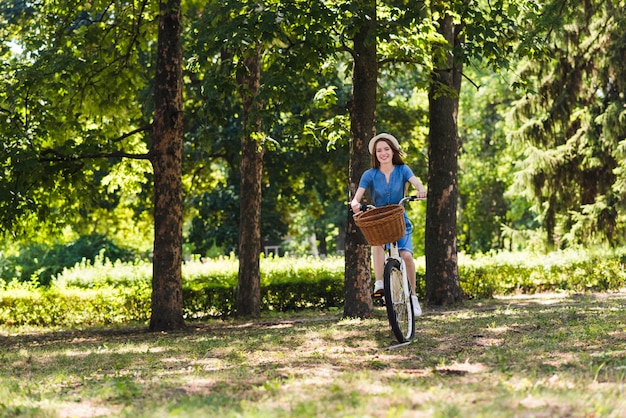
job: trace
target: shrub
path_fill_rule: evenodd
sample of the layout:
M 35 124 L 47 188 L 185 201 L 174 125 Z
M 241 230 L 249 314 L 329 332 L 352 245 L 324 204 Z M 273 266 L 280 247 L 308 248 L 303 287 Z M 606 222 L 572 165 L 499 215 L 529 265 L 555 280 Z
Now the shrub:
M 134 250 L 120 247 L 101 233 L 82 236 L 72 243 L 51 245 L 43 244 L 35 244 L 26 246 L 19 254 L 10 256 L 1 261 L 0 278 L 6 281 L 10 281 L 16 279 L 20 281 L 30 281 L 34 276 L 41 285 L 49 285 L 51 280 L 65 269 L 74 266 L 83 260 L 93 261 L 99 256 L 108 258 L 113 260 L 130 261 L 135 259 L 137 255 Z
M 131 321 L 145 321 L 149 320 L 152 267 L 150 263 L 111 261 L 98 256 L 94 262 L 83 261 L 72 268 L 66 269 L 46 287 L 41 287 L 37 281 L 13 282 L 0 282 L 0 324 L 58 325 L 62 326 L 123 323 Z M 459 270 L 461 288 L 468 295 L 479 298 L 488 298 L 498 295 L 547 291 L 579 292 L 617 290 L 626 285 L 623 254 L 616 252 L 611 254 L 567 251 L 542 256 L 525 254 L 502 254 L 469 258 L 461 256 Z M 261 260 L 261 310 L 283 311 L 310 308 L 324 309 L 342 306 L 344 294 L 344 263 L 342 258 L 317 259 L 311 258 L 269 258 Z M 230 316 L 235 312 L 237 291 L 238 261 L 233 257 L 217 259 L 204 263 L 196 259 L 183 265 L 183 313 L 187 319 Z M 418 291 L 423 298 L 423 272 L 419 271 Z
M 499 294 L 528 293 L 551 291 L 577 292 L 618 290 L 626 285 L 626 273 L 624 269 L 624 255 L 619 251 L 592 251 L 568 250 L 542 255 L 533 255 L 526 253 L 507 253 L 463 259 L 459 264 L 460 285 L 466 294 L 480 298 L 489 298 Z
M 95 289 L 76 288 L 59 286 L 42 287 L 34 286 L 32 282 L 20 282 L 14 281 L 0 288 L 0 323 L 15 325 L 65 326 L 127 323 L 133 321 L 144 321 L 149 318 L 150 310 L 150 295 L 151 287 L 144 282 L 138 282 L 128 287 L 102 287 Z
M 83 260 L 74 267 L 65 270 L 46 287 L 38 286 L 37 282 L 11 282 L 0 287 L 0 323 L 43 325 L 62 325 L 123 323 L 130 321 L 145 321 L 149 320 L 152 267 L 148 262 L 126 263 L 97 257 L 94 262 Z M 343 258 L 333 258 L 325 260 L 313 259 L 270 258 L 261 260 L 261 309 L 281 311 L 313 307 L 318 308 L 338 307 L 343 303 Z M 196 259 L 183 265 L 183 311 L 185 318 L 227 317 L 234 314 L 236 306 L 238 271 L 238 263 L 235 257 L 217 259 L 204 263 Z
M 343 303 L 344 269 L 344 263 L 342 258 L 330 258 L 323 261 L 315 258 L 303 258 L 291 259 L 286 266 L 279 258 L 269 258 L 262 261 L 261 278 L 262 309 L 267 309 L 281 311 L 299 309 L 310 307 L 319 308 L 337 307 Z
M 261 309 L 281 311 L 309 308 L 326 308 L 340 306 L 343 302 L 343 258 L 331 258 L 324 260 L 312 258 L 262 258 L 261 263 Z M 197 262 L 187 263 L 183 269 L 183 294 L 185 315 L 192 318 L 219 316 L 229 316 L 235 313 L 238 276 L 238 263 L 233 257 L 217 259 L 205 264 Z

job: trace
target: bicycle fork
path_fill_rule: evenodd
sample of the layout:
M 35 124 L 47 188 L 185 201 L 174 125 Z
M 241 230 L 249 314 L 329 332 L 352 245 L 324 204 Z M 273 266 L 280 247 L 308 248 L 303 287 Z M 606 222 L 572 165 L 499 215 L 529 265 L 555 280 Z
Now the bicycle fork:
M 410 299 L 412 293 L 410 287 L 406 270 L 406 266 L 404 261 L 402 257 L 400 256 L 397 243 L 389 244 L 389 248 L 388 255 L 386 262 L 393 259 L 398 260 L 400 265 L 400 269 L 403 279 L 402 281 L 403 285 L 403 290 L 406 298 Z M 411 308 L 413 302 L 411 299 Z

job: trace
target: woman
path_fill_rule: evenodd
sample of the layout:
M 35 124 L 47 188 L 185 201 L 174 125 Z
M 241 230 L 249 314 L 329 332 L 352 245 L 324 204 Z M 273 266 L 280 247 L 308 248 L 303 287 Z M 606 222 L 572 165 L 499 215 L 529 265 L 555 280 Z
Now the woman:
M 372 156 L 372 168 L 364 172 L 360 180 L 359 186 L 351 203 L 352 211 L 357 214 L 360 210 L 360 202 L 367 189 L 376 207 L 392 204 L 398 204 L 404 196 L 407 182 L 411 183 L 417 191 L 417 197 L 426 198 L 426 190 L 421 182 L 403 160 L 397 139 L 393 135 L 382 133 L 373 137 L 369 143 L 369 151 Z M 405 263 L 407 275 L 414 293 L 415 287 L 416 271 L 413 254 L 411 234 L 412 226 L 405 212 L 406 231 L 405 236 L 398 241 L 399 252 Z M 372 252 L 376 280 L 373 297 L 382 297 L 384 288 L 382 279 L 385 259 L 385 254 L 383 246 L 373 246 Z M 421 309 L 416 295 L 412 294 L 415 316 L 421 315 Z

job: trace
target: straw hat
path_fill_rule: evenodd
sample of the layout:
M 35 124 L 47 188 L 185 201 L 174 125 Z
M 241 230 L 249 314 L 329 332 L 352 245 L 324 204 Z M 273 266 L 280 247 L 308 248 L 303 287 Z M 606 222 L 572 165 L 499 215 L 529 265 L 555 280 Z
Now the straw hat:
M 368 146 L 370 154 L 374 154 L 374 147 L 376 143 L 379 139 L 388 139 L 394 146 L 400 152 L 400 148 L 398 140 L 392 135 L 387 133 L 382 133 L 375 136 L 369 141 L 369 145 Z

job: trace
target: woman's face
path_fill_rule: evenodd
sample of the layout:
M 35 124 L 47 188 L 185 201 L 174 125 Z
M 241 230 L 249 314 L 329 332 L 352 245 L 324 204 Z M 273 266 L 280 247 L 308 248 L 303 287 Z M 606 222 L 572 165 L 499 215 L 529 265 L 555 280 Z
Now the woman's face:
M 388 163 L 393 161 L 393 149 L 385 140 L 381 140 L 377 142 L 375 147 L 376 157 L 380 164 Z

